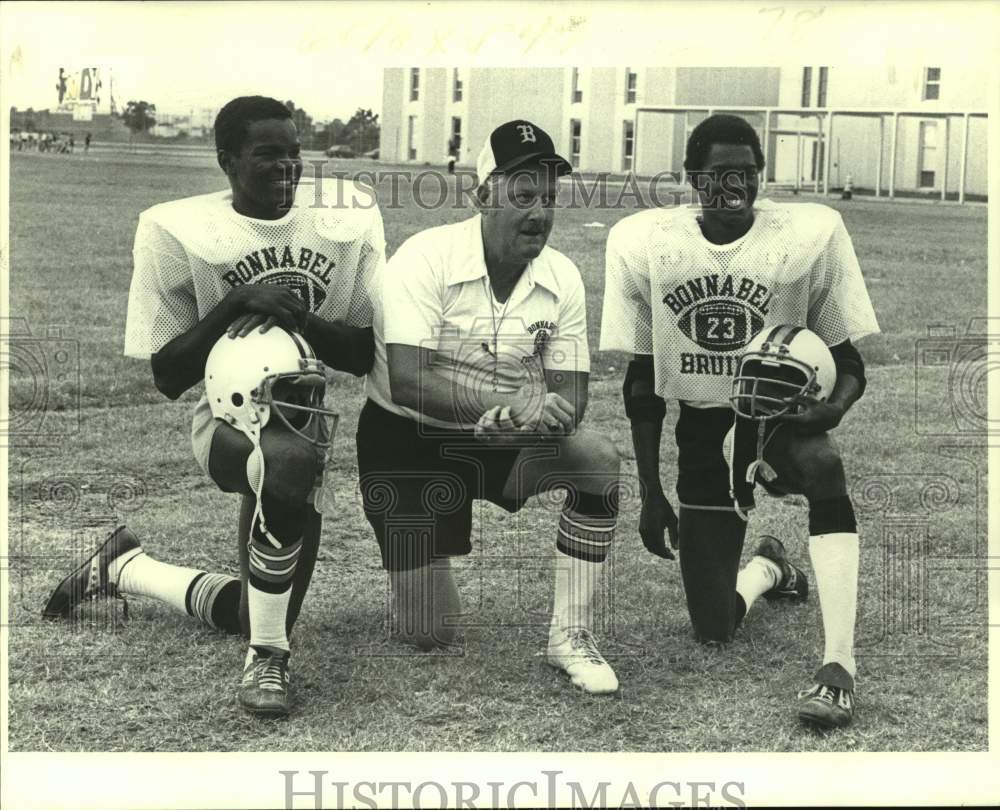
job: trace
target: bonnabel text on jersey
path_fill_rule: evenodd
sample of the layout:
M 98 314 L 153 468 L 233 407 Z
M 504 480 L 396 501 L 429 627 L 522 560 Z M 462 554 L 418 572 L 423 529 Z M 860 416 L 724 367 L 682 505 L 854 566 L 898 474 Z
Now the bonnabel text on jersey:
M 663 296 L 663 301 L 677 316 L 687 307 L 701 300 L 711 299 L 747 301 L 763 315 L 767 316 L 772 295 L 768 287 L 751 279 L 742 278 L 737 287 L 733 274 L 707 274 L 699 278 L 690 279 L 679 285 Z

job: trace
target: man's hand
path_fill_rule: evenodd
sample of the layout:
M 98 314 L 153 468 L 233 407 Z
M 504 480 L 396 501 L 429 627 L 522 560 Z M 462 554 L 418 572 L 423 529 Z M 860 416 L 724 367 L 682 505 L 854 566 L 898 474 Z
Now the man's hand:
M 475 438 L 483 442 L 498 443 L 512 443 L 528 435 L 531 431 L 526 428 L 516 426 L 511 417 L 511 406 L 495 406 L 484 413 L 474 427 Z
M 251 284 L 234 288 L 226 297 L 226 304 L 230 307 L 235 319 L 227 331 L 230 338 L 244 337 L 259 326 L 262 333 L 277 324 L 289 331 L 303 332 L 307 314 L 305 303 L 287 287 L 273 284 Z
M 805 435 L 821 434 L 837 427 L 842 419 L 845 411 L 842 406 L 827 402 L 821 401 L 810 395 L 800 394 L 785 400 L 791 405 L 796 406 L 793 410 L 779 417 L 782 422 L 790 425 L 799 433 Z
M 675 556 L 672 550 L 678 548 L 678 518 L 672 506 L 663 493 L 647 493 L 642 504 L 639 523 L 639 531 L 643 544 L 649 552 L 668 560 L 674 560 Z M 669 547 L 664 537 L 665 529 L 669 538 Z
M 554 391 L 543 394 L 538 393 L 510 407 L 510 418 L 517 427 L 541 434 L 569 435 L 575 429 L 575 408 L 565 399 Z

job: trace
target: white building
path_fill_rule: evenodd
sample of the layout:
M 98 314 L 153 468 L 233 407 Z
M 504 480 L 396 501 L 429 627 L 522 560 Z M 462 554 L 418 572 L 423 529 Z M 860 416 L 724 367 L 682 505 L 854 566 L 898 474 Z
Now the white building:
M 974 69 L 948 66 L 839 67 L 793 66 L 752 68 L 391 68 L 384 71 L 381 149 L 382 160 L 441 164 L 457 140 L 459 163 L 470 167 L 489 132 L 498 124 L 516 117 L 530 118 L 546 129 L 566 156 L 583 172 L 654 174 L 663 171 L 681 173 L 687 133 L 711 110 L 740 112 L 758 128 L 765 146 L 769 183 L 841 187 L 850 174 L 855 188 L 901 192 L 957 195 L 964 175 L 966 194 L 987 195 L 987 118 L 964 113 L 984 113 L 987 107 L 987 83 Z M 898 126 L 895 153 L 891 133 Z M 967 138 L 964 174 L 961 158 Z

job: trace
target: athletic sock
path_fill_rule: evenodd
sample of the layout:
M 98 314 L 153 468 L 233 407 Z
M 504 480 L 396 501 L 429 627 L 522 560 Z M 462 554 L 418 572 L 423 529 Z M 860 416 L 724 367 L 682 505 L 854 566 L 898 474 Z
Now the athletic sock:
M 604 572 L 604 562 L 592 562 L 560 554 L 556 560 L 555 571 L 555 589 L 551 627 L 553 631 L 574 627 L 591 629 L 593 625 L 593 610 L 594 598 Z
M 618 495 L 616 487 L 607 496 L 581 492 L 571 492 L 561 515 L 557 535 L 557 548 L 561 553 L 557 558 L 555 569 L 555 592 L 553 604 L 552 629 L 574 627 L 591 628 L 593 623 L 593 600 L 604 572 L 604 564 L 613 542 L 618 510 Z
M 237 578 L 224 574 L 201 572 L 191 583 L 186 596 L 186 608 L 188 613 L 214 629 L 220 629 L 231 634 L 240 634 L 239 607 L 241 592 L 240 582 Z
M 838 532 L 809 536 L 809 552 L 818 590 L 824 630 L 825 644 L 823 664 L 838 662 L 853 677 L 856 673 L 856 665 L 853 652 L 855 624 L 857 607 L 857 587 L 859 563 L 859 538 L 857 532 Z
M 109 581 L 116 582 L 118 591 L 131 596 L 145 596 L 154 598 L 171 606 L 180 611 L 187 612 L 187 595 L 193 581 L 206 573 L 198 570 L 159 562 L 140 550 L 136 555 L 122 555 L 111 562 L 108 569 Z
M 772 561 L 760 556 L 754 556 L 737 575 L 736 592 L 742 598 L 744 605 L 744 615 L 758 598 L 764 593 L 774 587 L 780 582 L 782 574 L 777 564 Z
M 267 541 L 259 539 L 256 532 L 249 545 L 248 603 L 250 627 L 250 648 L 289 651 L 289 644 L 286 632 L 286 620 L 296 562 L 302 543 L 301 538 L 295 542 L 278 548 Z
M 229 575 L 214 573 L 163 563 L 152 558 L 139 548 L 118 557 L 109 564 L 108 571 L 109 580 L 116 583 L 117 590 L 125 595 L 151 597 L 200 620 L 210 627 L 239 634 L 239 606 L 240 588 L 238 579 Z

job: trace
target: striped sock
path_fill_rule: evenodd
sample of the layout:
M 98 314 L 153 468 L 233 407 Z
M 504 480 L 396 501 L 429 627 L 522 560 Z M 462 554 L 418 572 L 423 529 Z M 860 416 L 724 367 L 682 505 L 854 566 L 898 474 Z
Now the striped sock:
M 605 496 L 582 492 L 571 492 L 561 515 L 557 535 L 557 548 L 562 554 L 557 561 L 555 573 L 556 577 L 552 624 L 552 629 L 575 627 L 591 628 L 593 621 L 593 599 L 603 574 L 604 564 L 612 544 L 617 520 L 618 505 L 617 488 L 610 495 Z
M 186 594 L 185 603 L 187 613 L 215 629 L 220 629 L 233 634 L 240 634 L 239 605 L 241 590 L 239 580 L 230 575 L 202 572 L 192 580 Z
M 289 645 L 286 632 L 286 617 L 291 594 L 292 580 L 302 543 L 301 538 L 292 544 L 278 548 L 253 536 L 249 544 L 249 564 L 248 601 L 251 636 L 250 647 L 289 651 Z
M 604 562 L 611 547 L 617 522 L 618 506 L 617 489 L 608 496 L 583 492 L 571 493 L 561 514 L 558 530 L 557 541 L 557 549 L 568 556 L 592 562 Z

